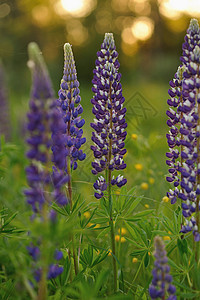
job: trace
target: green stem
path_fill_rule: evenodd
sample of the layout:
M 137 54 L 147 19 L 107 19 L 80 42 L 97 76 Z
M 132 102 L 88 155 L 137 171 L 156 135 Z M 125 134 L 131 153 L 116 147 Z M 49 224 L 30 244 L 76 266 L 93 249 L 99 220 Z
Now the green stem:
M 112 204 L 111 187 L 111 170 L 109 170 L 108 188 L 108 194 L 109 204 L 110 218 L 109 222 L 110 228 L 111 242 L 112 248 L 113 266 L 114 284 L 114 292 L 118 291 L 117 290 L 117 269 L 115 255 L 116 257 L 115 240 L 114 230 L 113 219 Z
M 37 300 L 43 300 L 47 299 L 48 295 L 47 282 L 46 278 L 47 276 L 47 272 L 48 258 L 46 255 L 46 249 L 48 248 L 46 244 L 46 238 L 45 236 L 42 240 L 41 249 L 41 259 L 42 265 L 41 278 L 39 282 L 38 295 Z M 42 210 L 43 224 L 43 228 L 46 235 L 48 223 L 48 219 L 47 212 L 48 214 L 47 208 L 48 210 L 48 204 L 46 203 L 44 203 Z
M 69 178 L 68 185 L 68 194 L 70 205 L 70 209 L 72 213 L 73 202 L 72 204 L 72 190 L 71 173 L 70 164 L 70 160 L 69 158 L 67 166 Z M 71 234 L 72 247 L 73 255 L 74 265 L 75 275 L 79 274 L 78 273 L 78 267 L 77 256 L 75 246 L 74 239 L 74 235 L 73 230 Z

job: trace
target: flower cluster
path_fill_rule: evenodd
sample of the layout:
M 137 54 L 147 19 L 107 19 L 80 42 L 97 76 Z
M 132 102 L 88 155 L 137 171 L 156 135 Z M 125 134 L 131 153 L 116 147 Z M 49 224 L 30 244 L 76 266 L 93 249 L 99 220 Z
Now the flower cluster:
M 63 271 L 63 267 L 58 265 L 57 263 L 55 264 L 51 264 L 48 268 L 47 279 L 51 279 L 55 278 L 60 275 Z M 35 266 L 40 257 L 40 251 L 39 247 L 35 246 L 32 244 L 27 247 L 27 249 L 29 254 L 32 258 L 34 262 Z M 37 282 L 39 282 L 41 278 L 42 273 L 42 269 L 40 268 L 34 268 L 34 277 Z M 54 254 L 54 259 L 57 261 L 61 260 L 63 258 L 63 254 L 61 251 L 57 250 L 56 250 Z
M 175 203 L 177 198 L 181 198 L 183 216 L 187 218 L 184 226 L 182 227 L 181 232 L 185 233 L 191 231 L 193 231 L 195 241 L 200 241 L 199 225 L 200 193 L 200 121 L 199 117 L 200 111 L 200 98 L 199 94 L 200 88 L 200 49 L 199 45 L 200 39 L 200 30 L 197 20 L 192 19 L 186 35 L 184 44 L 183 45 L 183 56 L 180 58 L 183 64 L 177 72 L 174 80 L 170 82 L 171 88 L 169 91 L 170 98 L 167 103 L 171 106 L 167 113 L 170 119 L 166 122 L 170 128 L 170 132 L 167 136 L 170 152 L 166 153 L 168 158 L 167 163 L 170 167 L 169 170 L 170 176 L 166 177 L 167 181 L 174 183 L 175 189 L 169 191 L 167 195 L 171 199 L 171 203 Z M 196 216 L 192 215 L 196 212 Z
M 95 159 L 92 163 L 93 168 L 92 173 L 96 175 L 107 169 L 111 171 L 118 170 L 122 170 L 126 168 L 126 164 L 124 162 L 123 157 L 126 152 L 124 141 L 127 134 L 126 129 L 127 125 L 125 118 L 126 109 L 123 105 L 125 99 L 122 95 L 122 87 L 120 81 L 122 75 L 118 72 L 119 68 L 118 54 L 116 50 L 114 39 L 112 33 L 106 33 L 104 40 L 101 46 L 101 50 L 97 54 L 96 67 L 93 72 L 94 76 L 92 81 L 93 85 L 92 91 L 94 92 L 94 96 L 91 101 L 93 105 L 92 111 L 95 116 L 94 122 L 90 124 L 94 131 L 92 134 L 92 140 L 95 144 L 91 146 Z M 95 195 L 98 199 L 102 197 L 107 185 L 104 178 L 101 175 L 94 185 L 96 191 Z M 115 179 L 114 175 L 112 178 L 111 184 L 119 187 L 126 184 L 127 180 L 120 175 Z
M 80 103 L 81 99 L 80 95 L 79 84 L 77 77 L 76 68 L 71 46 L 68 42 L 64 46 L 64 54 L 65 58 L 64 65 L 64 72 L 60 87 L 59 94 L 58 105 L 62 112 L 63 119 L 66 125 L 66 142 L 65 157 L 70 157 L 70 166 L 74 171 L 77 167 L 77 161 L 80 160 L 80 161 L 84 160 L 86 156 L 80 148 L 86 142 L 86 138 L 82 137 L 83 133 L 82 127 L 85 123 L 85 119 L 81 119 L 81 115 L 83 111 L 83 109 Z
M 32 86 L 31 99 L 29 103 L 30 112 L 27 114 L 28 120 L 27 128 L 30 133 L 27 142 L 30 148 L 26 155 L 31 161 L 30 165 L 26 168 L 27 178 L 30 188 L 25 191 L 27 201 L 32 207 L 34 213 L 41 213 L 44 203 L 50 204 L 54 201 L 61 205 L 67 204 L 67 199 L 65 195 L 61 190 L 63 184 L 67 181 L 67 177 L 59 176 L 60 174 L 58 169 L 62 169 L 63 166 L 58 155 L 62 154 L 63 144 L 65 140 L 63 136 L 64 130 L 64 125 L 61 115 L 56 107 L 56 103 L 48 73 L 41 55 L 40 54 L 36 44 L 32 43 L 29 45 L 30 59 L 28 64 L 32 71 L 33 82 Z M 52 158 L 51 151 L 51 146 L 53 150 L 53 159 L 55 164 L 54 173 L 50 172 L 50 166 Z M 55 185 L 55 198 L 49 193 L 52 192 L 52 178 Z
M 152 282 L 149 288 L 149 292 L 151 299 L 161 299 L 172 300 L 176 300 L 177 298 L 175 295 L 176 289 L 174 285 L 172 285 L 172 276 L 169 274 L 170 268 L 167 263 L 168 261 L 166 254 L 165 248 L 164 244 L 162 240 L 159 236 L 156 236 L 154 240 L 154 244 L 155 248 L 154 256 L 156 260 L 154 264 L 155 267 L 152 272 L 153 277 Z
M 45 222 L 48 217 L 50 221 L 55 221 L 55 213 L 50 208 L 52 203 L 55 202 L 59 205 L 65 205 L 69 202 L 62 189 L 64 184 L 68 181 L 68 177 L 63 170 L 65 166 L 65 148 L 66 138 L 65 136 L 66 126 L 62 118 L 61 113 L 57 107 L 48 72 L 39 49 L 34 42 L 29 45 L 29 53 L 30 59 L 28 64 L 32 71 L 32 86 L 31 99 L 29 104 L 30 110 L 28 114 L 28 123 L 27 127 L 29 134 L 27 141 L 30 147 L 27 156 L 30 160 L 30 164 L 26 169 L 27 178 L 29 187 L 25 192 L 28 202 L 32 207 L 34 214 L 38 213 L 40 220 Z M 63 268 L 56 264 L 49 265 L 48 278 L 54 278 L 62 272 Z M 27 249 L 35 262 L 40 258 L 40 250 L 38 246 L 30 245 Z M 40 281 L 42 270 L 37 267 L 35 269 L 35 277 L 37 281 Z M 52 161 L 54 162 L 53 172 L 51 171 Z

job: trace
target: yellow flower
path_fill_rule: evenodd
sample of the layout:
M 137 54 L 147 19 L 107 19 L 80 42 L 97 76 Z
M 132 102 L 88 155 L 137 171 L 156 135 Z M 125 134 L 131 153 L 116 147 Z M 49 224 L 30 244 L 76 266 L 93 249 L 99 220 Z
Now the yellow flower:
M 102 226 L 100 224 L 96 224 L 94 228 L 100 228 Z
M 170 199 L 166 196 L 165 195 L 162 199 L 162 201 L 166 203 L 169 202 Z
M 143 205 L 146 207 L 144 208 L 149 208 L 149 205 L 147 204 Z
M 132 134 L 131 137 L 133 140 L 137 140 L 138 136 L 137 134 Z
M 116 190 L 115 194 L 118 195 L 120 195 L 120 190 Z
M 137 263 L 138 261 L 139 260 L 135 257 L 133 257 L 132 261 L 133 263 Z
M 141 188 L 144 190 L 148 190 L 149 186 L 148 183 L 144 182 L 141 184 Z
M 137 164 L 135 164 L 135 169 L 138 171 L 142 171 L 143 169 L 143 165 L 139 163 Z
M 148 252 L 148 255 L 151 256 L 151 254 L 152 253 Z
M 90 221 L 87 225 L 87 227 L 92 227 L 90 226 L 94 225 L 94 223 L 90 223 Z
M 172 232 L 170 231 L 168 231 L 168 234 L 172 234 Z
M 166 241 L 168 241 L 172 239 L 168 236 L 163 236 L 163 240 Z
M 152 184 L 154 184 L 155 183 L 155 179 L 152 177 L 149 178 L 149 183 Z
M 88 211 L 84 212 L 83 216 L 84 214 L 84 217 L 88 219 L 90 217 L 90 213 L 91 212 Z
M 127 242 L 125 241 L 127 240 L 123 237 L 121 237 L 121 243 Z
M 109 251 L 108 256 L 110 256 L 112 255 L 112 250 L 110 249 L 109 248 L 108 253 Z
M 119 234 L 121 231 L 121 235 L 125 235 L 127 232 L 126 228 L 122 228 L 124 227 L 118 229 Z
M 120 239 L 120 235 L 115 235 L 115 241 L 118 242 L 119 242 Z

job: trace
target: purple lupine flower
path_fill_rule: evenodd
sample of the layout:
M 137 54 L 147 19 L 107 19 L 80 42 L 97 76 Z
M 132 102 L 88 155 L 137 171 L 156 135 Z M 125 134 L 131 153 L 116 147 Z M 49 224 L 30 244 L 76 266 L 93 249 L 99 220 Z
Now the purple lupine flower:
M 170 81 L 170 88 L 168 92 L 170 96 L 167 102 L 170 107 L 169 108 L 166 113 L 169 118 L 167 121 L 167 125 L 168 125 L 170 129 L 168 134 L 166 135 L 169 148 L 169 152 L 166 153 L 167 159 L 166 163 L 169 168 L 169 174 L 166 178 L 166 180 L 174 185 L 174 189 L 169 191 L 167 194 L 173 205 L 177 200 L 178 194 L 179 194 L 180 174 L 178 171 L 180 167 L 182 162 L 182 158 L 180 158 L 180 149 L 179 151 L 181 136 L 182 138 L 182 134 L 180 131 L 180 119 L 181 121 L 183 102 L 182 89 L 183 73 L 186 67 L 182 66 L 178 68 L 178 69 L 173 80 L 174 81 Z
M 61 109 L 63 118 L 66 125 L 66 143 L 65 156 L 70 158 L 70 166 L 74 171 L 77 167 L 77 161 L 80 160 L 80 161 L 84 160 L 86 156 L 80 148 L 86 142 L 86 138 L 81 136 L 84 134 L 82 128 L 85 123 L 85 119 L 81 119 L 81 115 L 83 111 L 83 109 L 80 103 L 81 99 L 80 95 L 79 84 L 77 77 L 76 68 L 71 46 L 68 42 L 64 46 L 64 55 L 65 59 L 64 64 L 64 72 L 60 87 L 59 93 L 58 105 Z
M 169 265 L 167 264 L 168 260 L 166 255 L 165 246 L 162 240 L 158 235 L 154 239 L 154 244 L 155 248 L 154 255 L 155 259 L 154 265 L 155 267 L 152 272 L 153 277 L 151 285 L 149 287 L 149 292 L 151 299 L 161 299 L 172 300 L 176 300 L 177 298 L 175 295 L 176 289 L 174 285 L 172 285 L 172 277 L 169 273 L 170 269 Z
M 51 208 L 52 203 L 55 202 L 59 205 L 65 205 L 69 202 L 62 188 L 68 180 L 68 176 L 64 170 L 66 166 L 65 151 L 66 153 L 66 135 L 65 137 L 66 126 L 62 118 L 61 112 L 58 109 L 48 72 L 39 49 L 34 42 L 29 45 L 29 52 L 30 60 L 28 64 L 32 71 L 32 88 L 30 104 L 30 110 L 28 114 L 28 124 L 27 128 L 29 132 L 29 136 L 27 142 L 30 146 L 27 156 L 30 160 L 30 165 L 26 168 L 27 180 L 30 188 L 25 191 L 27 202 L 31 205 L 34 213 L 39 215 L 42 222 L 55 221 L 56 217 Z M 42 236 L 37 246 L 30 245 L 26 248 L 35 262 L 43 258 L 43 254 L 40 255 L 40 244 L 44 241 Z M 54 265 L 50 265 L 49 272 L 54 274 L 51 276 L 47 275 L 48 278 L 54 278 L 62 272 L 62 267 L 57 266 L 53 268 Z M 35 281 L 40 281 L 42 275 L 43 269 L 36 266 L 34 273 Z M 61 258 L 60 253 L 56 252 L 55 257 L 56 260 Z M 52 162 L 54 163 L 53 169 L 51 173 Z
M 6 140 L 9 140 L 11 131 L 10 123 L 8 99 L 7 91 L 6 89 L 5 74 L 4 70 L 3 65 L 0 60 L 0 135 L 4 135 Z
M 94 131 L 92 134 L 92 140 L 95 144 L 91 146 L 95 159 L 92 163 L 93 168 L 92 173 L 96 175 L 106 170 L 114 171 L 115 170 L 122 170 L 126 168 L 126 164 L 124 162 L 123 157 L 126 151 L 124 142 L 127 134 L 126 129 L 127 125 L 125 118 L 126 109 L 123 105 L 125 99 L 122 95 L 122 87 L 120 82 L 121 76 L 119 72 L 119 67 L 118 54 L 116 50 L 114 39 L 112 33 L 106 33 L 104 40 L 101 46 L 101 50 L 97 54 L 96 67 L 93 72 L 94 76 L 92 81 L 93 85 L 92 91 L 94 92 L 94 96 L 91 100 L 93 107 L 92 111 L 95 116 L 94 122 L 90 124 Z M 107 188 L 108 185 L 102 175 L 94 184 L 94 188 L 96 189 L 95 196 L 98 199 L 104 195 L 103 193 Z M 120 175 L 116 178 L 112 176 L 111 184 L 120 187 L 128 181 Z
M 185 219 L 185 224 L 180 231 L 183 233 L 193 231 L 194 239 L 196 241 L 200 241 L 200 234 L 199 230 L 200 220 L 199 212 L 200 208 L 200 157 L 199 153 L 200 149 L 199 139 L 200 135 L 200 121 L 199 117 L 200 111 L 200 100 L 199 95 L 200 81 L 199 77 L 200 73 L 199 69 L 200 65 L 200 49 L 199 45 L 200 39 L 200 31 L 198 21 L 194 19 L 192 19 L 186 35 L 184 44 L 183 45 L 183 55 L 181 58 L 183 65 L 180 69 L 181 71 L 181 76 L 176 80 L 172 82 L 172 89 L 169 90 L 169 94 L 171 98 L 168 103 L 171 106 L 177 101 L 176 112 L 170 108 L 167 113 L 170 118 L 167 123 L 171 128 L 170 132 L 167 136 L 169 146 L 171 150 L 167 155 L 168 158 L 167 163 L 170 167 L 169 171 L 171 175 L 166 178 L 170 182 L 174 182 L 175 189 L 168 192 L 168 195 L 172 203 L 175 203 L 177 197 L 181 199 L 182 212 Z
M 31 99 L 29 104 L 30 110 L 28 114 L 28 123 L 27 128 L 30 134 L 26 142 L 31 146 L 26 156 L 32 161 L 26 169 L 27 178 L 30 188 L 25 191 L 27 201 L 32 207 L 34 213 L 41 213 L 43 206 L 45 202 L 50 205 L 55 201 L 60 205 L 64 205 L 68 202 L 66 197 L 62 190 L 62 186 L 68 181 L 67 176 L 64 176 L 62 169 L 63 169 L 64 163 L 62 164 L 62 156 L 65 163 L 64 148 L 65 139 L 64 135 L 65 125 L 57 107 L 50 79 L 45 64 L 36 43 L 31 43 L 29 46 L 30 59 L 28 64 L 32 71 L 32 86 Z M 53 159 L 55 166 L 52 174 L 49 170 L 49 164 L 51 164 L 51 160 Z M 49 195 L 53 188 L 52 185 L 52 178 L 55 187 L 54 196 Z M 53 158 L 50 150 L 51 146 L 53 151 Z

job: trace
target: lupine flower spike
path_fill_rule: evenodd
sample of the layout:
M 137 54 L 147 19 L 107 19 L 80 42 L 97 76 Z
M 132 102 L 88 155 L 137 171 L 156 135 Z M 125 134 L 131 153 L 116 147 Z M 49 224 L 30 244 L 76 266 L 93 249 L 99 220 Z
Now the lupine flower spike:
M 166 254 L 164 242 L 162 240 L 159 236 L 156 236 L 154 240 L 154 245 L 155 249 L 154 254 L 155 260 L 156 258 L 154 265 L 155 267 L 152 272 L 153 278 L 152 282 L 149 288 L 149 292 L 151 299 L 157 299 L 176 300 L 177 298 L 175 294 L 176 290 L 176 289 L 174 285 L 172 285 L 172 277 L 169 273 L 170 269 L 169 265 L 167 264 L 168 260 Z
M 93 72 L 94 76 L 92 81 L 93 85 L 92 91 L 94 92 L 94 96 L 91 101 L 93 105 L 93 109 L 92 111 L 95 116 L 94 122 L 90 124 L 94 131 L 92 134 L 92 140 L 95 144 L 91 146 L 95 159 L 92 163 L 93 168 L 92 173 L 95 175 L 105 172 L 106 178 L 102 175 L 94 182 L 95 196 L 98 200 L 103 197 L 105 191 L 108 191 L 109 206 L 110 212 L 110 220 L 111 238 L 113 258 L 114 288 L 116 292 L 117 282 L 117 272 L 115 256 L 115 246 L 112 205 L 111 186 L 117 185 L 119 187 L 125 185 L 127 181 L 122 175 L 112 176 L 112 172 L 116 170 L 120 171 L 126 168 L 123 157 L 126 152 L 124 141 L 127 135 L 126 130 L 127 125 L 125 118 L 126 109 L 123 105 L 125 99 L 122 95 L 122 87 L 120 82 L 121 76 L 119 72 L 119 67 L 118 54 L 116 50 L 114 39 L 112 33 L 106 33 L 104 40 L 101 46 L 101 50 L 97 54 L 96 67 Z
M 86 156 L 81 149 L 81 146 L 86 142 L 86 138 L 81 136 L 84 134 L 82 128 L 85 123 L 85 119 L 81 119 L 81 115 L 83 111 L 83 109 L 80 103 L 81 99 L 80 95 L 79 84 L 77 77 L 76 68 L 71 46 L 68 42 L 64 46 L 64 59 L 65 57 L 64 66 L 64 72 L 60 87 L 59 94 L 58 105 L 61 109 L 63 118 L 66 125 L 66 149 L 65 154 L 67 161 L 67 168 L 65 169 L 66 173 L 70 176 L 71 170 L 75 170 L 77 167 L 77 160 L 83 161 Z M 69 197 L 70 204 L 72 205 L 71 196 L 71 179 L 70 177 L 68 187 Z
M 63 79 L 62 77 L 59 93 L 58 105 L 62 113 L 63 119 L 66 125 L 66 129 L 65 131 L 66 135 L 65 158 L 66 163 L 65 172 L 69 177 L 68 184 L 68 195 L 71 211 L 72 209 L 72 196 L 72 175 L 71 177 L 72 170 L 76 170 L 77 166 L 77 161 L 83 161 L 86 156 L 81 149 L 81 146 L 86 142 L 86 138 L 81 136 L 84 134 L 82 128 L 85 123 L 85 119 L 81 119 L 81 115 L 83 111 L 83 109 L 80 103 L 81 99 L 80 95 L 79 84 L 76 71 L 75 63 L 71 46 L 68 42 L 64 46 L 64 68 Z M 71 236 L 73 249 L 73 253 L 75 273 L 76 275 L 78 272 L 78 268 L 77 255 L 76 250 L 74 246 L 73 235 L 72 231 Z
M 118 54 L 116 50 L 114 39 L 112 33 L 106 33 L 104 40 L 101 46 L 101 50 L 97 54 L 96 67 L 93 72 L 94 76 L 92 81 L 93 85 L 92 91 L 94 92 L 94 96 L 91 101 L 93 105 L 93 109 L 92 111 L 95 116 L 94 122 L 90 124 L 94 131 L 92 134 L 92 140 L 94 144 L 91 148 L 94 154 L 95 159 L 92 165 L 93 168 L 92 173 L 96 175 L 105 171 L 105 170 L 109 170 L 109 174 L 115 170 L 120 171 L 126 168 L 126 164 L 124 162 L 123 157 L 126 152 L 124 141 L 127 134 L 126 129 L 127 125 L 125 118 L 126 109 L 123 105 L 125 99 L 122 95 L 122 87 L 120 82 L 121 76 L 119 72 L 119 67 Z M 122 175 L 114 176 L 106 179 L 101 175 L 94 184 L 95 191 L 95 197 L 99 199 L 103 197 L 104 193 L 108 188 L 108 180 L 113 185 L 120 187 L 126 184 L 127 180 Z
M 170 128 L 169 134 L 167 134 L 168 144 L 171 151 L 167 153 L 170 176 L 167 176 L 167 181 L 174 184 L 174 190 L 170 190 L 167 194 L 170 199 L 172 204 L 176 202 L 177 198 L 181 199 L 182 211 L 185 220 L 185 224 L 180 231 L 184 233 L 192 231 L 196 242 L 200 241 L 200 218 L 199 214 L 200 202 L 200 120 L 200 101 L 199 97 L 200 81 L 200 49 L 199 45 L 200 41 L 200 31 L 198 21 L 192 18 L 183 45 L 183 55 L 181 59 L 182 64 L 179 68 L 174 80 L 170 82 L 171 89 L 169 89 L 170 98 L 167 103 L 171 106 L 167 112 L 169 119 L 167 123 Z
M 63 173 L 63 169 L 65 165 L 65 155 L 64 157 L 66 139 L 64 135 L 66 127 L 63 121 L 61 114 L 56 106 L 56 102 L 47 70 L 40 51 L 38 47 L 35 43 L 30 43 L 28 48 L 30 60 L 27 65 L 31 68 L 32 74 L 32 88 L 31 97 L 29 105 L 30 110 L 28 114 L 28 122 L 27 127 L 29 134 L 27 141 L 30 147 L 27 156 L 30 161 L 30 165 L 26 169 L 27 177 L 29 188 L 24 192 L 27 198 L 27 202 L 31 205 L 34 215 L 34 217 L 38 216 L 41 222 L 41 225 L 48 222 L 55 221 L 55 214 L 51 209 L 51 205 L 54 201 L 59 205 L 65 205 L 69 202 L 62 189 L 64 184 L 68 181 L 68 176 Z M 44 298 L 47 292 L 46 283 L 46 279 L 56 278 L 64 269 L 57 264 L 52 264 L 43 268 L 38 268 L 38 262 L 37 267 L 34 272 L 36 281 L 39 281 L 39 296 Z M 37 246 L 32 244 L 26 248 L 32 257 L 34 262 L 46 260 L 44 258 L 46 249 L 43 249 L 43 236 L 38 238 Z M 54 163 L 53 172 L 51 172 L 52 160 Z M 58 256 L 56 253 L 54 259 L 59 260 Z M 52 147 L 53 155 L 51 151 Z

